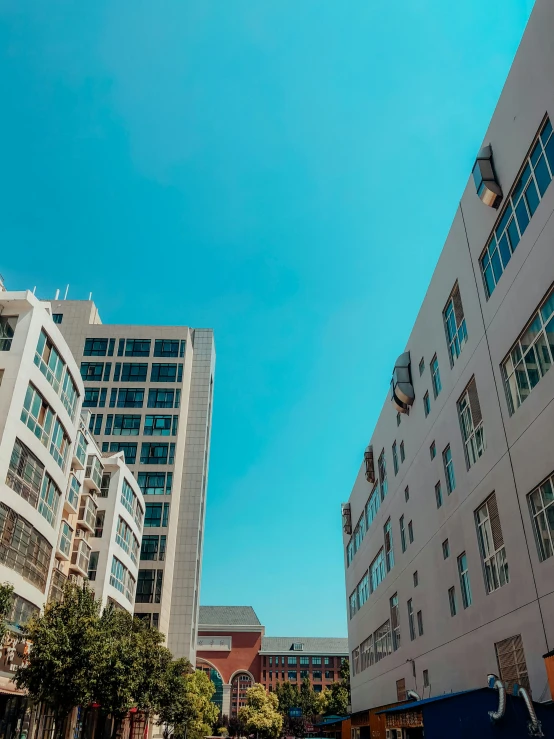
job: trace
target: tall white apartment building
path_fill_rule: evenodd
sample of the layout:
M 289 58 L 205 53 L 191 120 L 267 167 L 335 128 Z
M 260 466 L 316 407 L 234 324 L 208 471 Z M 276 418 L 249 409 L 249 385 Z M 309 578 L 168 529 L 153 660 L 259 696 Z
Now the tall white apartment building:
M 195 659 L 211 423 L 215 352 L 212 330 L 175 326 L 103 325 L 93 301 L 53 301 L 53 316 L 80 366 L 80 376 L 84 386 L 84 407 L 91 411 L 89 427 L 104 454 L 122 452 L 136 479 L 145 501 L 145 516 L 137 584 L 135 612 L 167 634 L 169 647 L 175 655 Z

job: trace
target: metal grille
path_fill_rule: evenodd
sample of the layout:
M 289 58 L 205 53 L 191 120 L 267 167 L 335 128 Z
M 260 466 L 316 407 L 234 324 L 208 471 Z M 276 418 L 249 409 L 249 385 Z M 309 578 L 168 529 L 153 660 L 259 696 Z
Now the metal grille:
M 497 658 L 500 677 L 502 681 L 506 683 L 508 692 L 512 693 L 515 682 L 531 693 L 526 663 L 521 635 L 516 635 L 495 643 L 495 647 Z

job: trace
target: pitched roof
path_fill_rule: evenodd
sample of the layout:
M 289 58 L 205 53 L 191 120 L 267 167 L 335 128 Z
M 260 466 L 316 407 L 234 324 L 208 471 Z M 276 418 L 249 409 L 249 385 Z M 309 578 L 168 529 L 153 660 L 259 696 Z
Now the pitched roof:
M 284 652 L 312 654 L 348 655 L 348 638 L 306 637 L 263 637 L 261 652 L 273 653 L 278 652 Z M 293 650 L 292 645 L 299 643 L 303 644 L 303 650 Z
M 200 606 L 199 611 L 199 629 L 203 626 L 262 626 L 259 620 L 251 606 Z

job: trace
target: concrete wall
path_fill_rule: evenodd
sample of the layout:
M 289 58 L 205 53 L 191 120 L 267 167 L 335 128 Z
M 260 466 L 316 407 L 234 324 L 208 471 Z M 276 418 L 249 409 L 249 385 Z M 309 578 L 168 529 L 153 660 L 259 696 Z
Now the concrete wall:
M 519 409 L 510 417 L 499 366 L 554 281 L 553 224 L 554 187 L 551 183 L 491 297 L 486 299 L 479 260 L 500 212 L 481 204 L 470 177 L 406 348 L 411 354 L 416 404 L 397 426 L 396 412 L 388 396 L 371 438 L 376 461 L 382 449 L 386 452 L 389 492 L 353 561 L 346 569 L 346 598 L 350 595 L 383 543 L 383 525 L 391 517 L 396 565 L 349 623 L 350 652 L 390 617 L 389 599 L 398 592 L 402 646 L 395 652 L 352 678 L 352 703 L 354 712 L 396 700 L 396 680 L 406 678 L 406 686 L 422 690 L 422 671 L 428 669 L 431 695 L 484 685 L 486 672 L 498 672 L 494 643 L 521 633 L 534 699 L 540 698 L 547 682 L 542 656 L 554 643 L 554 557 L 539 563 L 526 495 L 554 470 L 554 372 L 545 375 Z M 554 119 L 554 47 L 550 41 L 554 27 L 554 6 L 546 0 L 538 1 L 484 141 L 492 145 L 496 170 L 505 197 L 509 192 L 546 113 Z M 495 490 L 510 572 L 510 583 L 487 595 L 473 513 Z M 486 450 L 477 463 L 467 470 L 456 402 L 474 376 L 484 420 Z M 469 339 L 454 367 L 450 367 L 442 313 L 455 281 L 459 284 Z M 354 528 L 371 491 L 361 467 L 350 497 Z M 462 607 L 456 558 L 466 551 L 474 603 L 468 609 Z M 410 642 L 406 603 L 411 597 L 415 612 L 422 610 L 425 634 Z M 441 453 L 448 443 L 451 447 L 457 483 L 454 493 L 448 496 Z M 443 390 L 434 401 L 429 366 L 433 354 L 437 353 Z M 402 554 L 398 518 L 413 522 L 414 540 Z M 393 442 L 404 442 L 406 458 L 394 475 L 391 450 Z M 450 617 L 448 587 L 456 587 L 458 615 Z M 438 510 L 435 501 L 435 483 L 441 481 L 444 504 Z M 422 398 L 429 390 L 432 410 L 425 418 Z M 444 561 L 441 542 L 449 538 L 450 557 Z M 438 455 L 431 460 L 429 448 L 434 440 Z M 417 367 L 423 356 L 426 366 L 421 378 Z M 416 680 L 412 676 L 412 665 L 406 660 L 415 660 Z M 413 572 L 418 571 L 419 584 L 414 588 Z M 405 501 L 405 486 L 409 486 L 409 501 Z

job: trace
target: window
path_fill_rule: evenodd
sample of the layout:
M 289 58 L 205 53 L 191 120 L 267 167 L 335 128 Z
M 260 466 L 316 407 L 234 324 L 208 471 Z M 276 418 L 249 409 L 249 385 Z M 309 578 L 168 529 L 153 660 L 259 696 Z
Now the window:
M 528 500 L 539 557 L 541 562 L 553 556 L 554 552 L 554 477 L 551 476 L 528 495 Z
M 384 580 L 386 574 L 385 563 L 385 559 L 383 550 L 382 548 L 371 564 L 369 568 L 370 592 L 373 593 L 381 582 Z
M 97 510 L 96 513 L 94 528 L 94 538 L 102 538 L 105 519 L 105 510 Z
M 405 552 L 407 547 L 406 544 L 406 538 L 404 524 L 404 515 L 402 515 L 399 520 L 400 531 L 401 543 L 402 552 Z
M 436 399 L 440 393 L 442 389 L 440 374 L 437 356 L 435 355 L 431 362 L 431 369 L 432 383 L 434 398 Z
M 136 503 L 136 497 L 131 487 L 125 478 L 123 482 L 121 494 L 121 502 L 128 512 L 133 516 Z
M 392 446 L 392 450 L 393 464 L 394 474 L 397 475 L 398 473 L 399 466 L 398 462 L 397 449 L 396 441 L 395 441 Z
M 53 526 L 55 525 L 56 517 L 61 497 L 61 492 L 49 475 L 46 473 L 43 479 L 39 501 L 38 508 L 39 513 Z
M 135 581 L 127 569 L 120 560 L 113 556 L 112 560 L 110 580 L 110 584 L 120 592 L 125 594 L 126 598 L 131 602 L 133 601 Z
M 120 414 L 114 416 L 113 430 L 112 435 L 139 435 L 140 431 L 140 427 L 141 415 L 126 415 Z M 108 434 L 107 429 L 105 434 Z
M 312 665 L 317 666 L 321 665 L 321 658 L 319 657 L 312 657 Z
M 169 507 L 169 503 L 146 503 L 146 508 L 144 520 L 144 527 L 166 527 L 168 522 Z
M 551 180 L 554 169 L 554 143 L 551 122 L 547 119 L 542 126 L 532 147 L 530 155 L 524 161 L 522 173 L 513 187 L 502 212 L 497 225 L 480 259 L 480 263 L 487 296 L 490 297 L 530 221 Z
M 173 340 L 159 339 L 155 341 L 154 356 L 157 357 L 179 357 L 179 340 Z
M 530 322 L 502 364 L 502 373 L 510 416 L 515 412 L 546 373 L 552 365 L 554 354 L 554 292 L 552 289 L 546 299 L 532 318 Z
M 90 554 L 88 569 L 88 579 L 95 582 L 97 573 L 98 566 L 99 552 L 95 551 Z
M 381 498 L 378 484 L 376 485 L 371 494 L 366 505 L 366 510 L 367 528 L 369 528 L 377 513 L 380 507 L 381 503 Z
M 175 393 L 173 389 L 169 390 L 163 389 L 150 389 L 148 396 L 148 407 L 159 408 L 174 408 L 174 397 Z M 175 407 L 179 407 L 176 404 Z
M 164 473 L 154 472 L 156 473 L 138 472 L 138 483 L 144 495 L 167 495 L 171 494 L 172 478 L 172 472 Z
M 443 452 L 443 461 L 445 472 L 448 495 L 454 491 L 456 484 L 451 450 L 449 445 Z
M 366 532 L 366 520 L 365 513 L 362 514 L 354 531 L 354 536 L 355 550 L 358 550 L 365 536 Z
M 51 341 L 44 331 L 41 331 L 36 350 L 34 360 L 35 364 L 46 378 L 49 383 L 54 389 L 58 393 L 60 389 L 60 384 L 65 364 Z
M 83 404 L 83 408 L 94 407 L 98 407 L 99 396 L 100 390 L 97 388 L 85 388 L 85 394 Z
M 103 420 L 103 414 L 91 414 L 89 420 L 89 432 L 95 435 L 99 435 L 101 432 Z M 110 430 L 107 424 L 111 424 L 111 418 L 112 417 L 108 416 L 108 423 L 106 424 L 106 433 L 110 434 Z
M 456 283 L 444 310 L 443 315 L 451 365 L 453 367 L 461 352 L 463 347 L 467 340 L 467 334 L 466 325 L 458 283 Z
M 507 683 L 507 692 L 512 693 L 515 682 L 520 685 L 530 692 L 530 687 L 525 657 L 521 635 L 516 635 L 495 643 L 495 649 L 497 658 L 500 680 Z
M 405 493 L 405 501 L 408 502 L 410 496 L 409 495 L 409 486 L 406 486 L 404 493 Z
M 447 559 L 449 557 L 450 553 L 449 544 L 449 540 L 447 539 L 443 541 L 442 545 L 443 559 Z
M 309 665 L 309 657 L 307 656 L 301 656 L 300 659 L 300 665 Z
M 414 539 L 413 530 L 413 525 L 411 520 L 408 524 L 408 532 L 409 542 L 412 543 L 413 543 Z
M 70 444 L 70 440 L 58 418 L 56 418 L 50 444 L 50 453 L 58 465 L 63 470 L 65 470 L 67 457 Z
M 312 679 L 315 680 L 321 680 L 322 678 L 322 671 L 320 670 L 313 670 L 312 675 Z
M 473 377 L 466 390 L 458 402 L 458 409 L 466 456 L 466 462 L 469 469 L 483 453 L 486 448 L 482 416 L 475 381 Z
M 174 363 L 152 363 L 150 382 L 177 382 L 177 370 L 178 366 L 182 368 L 182 365 L 178 365 Z
M 430 446 L 430 457 L 432 461 L 436 456 L 436 446 L 435 441 L 433 441 Z
M 136 597 L 136 603 L 152 603 L 153 601 L 155 582 L 156 570 L 139 570 L 138 575 Z
M 33 385 L 29 384 L 24 401 L 24 405 L 21 416 L 21 419 L 41 442 L 44 446 L 48 445 L 54 417 L 53 411 Z
M 409 624 L 410 640 L 414 641 L 416 637 L 414 619 L 413 604 L 412 599 L 409 599 L 407 603 L 408 616 Z
M 374 663 L 373 637 L 372 633 L 368 638 L 363 641 L 360 646 L 360 657 L 361 669 L 362 671 Z
M 119 442 L 111 442 L 109 448 L 109 452 L 114 452 L 123 451 L 124 453 L 125 461 L 127 465 L 132 465 L 136 463 L 137 443 Z
M 63 378 L 62 387 L 60 395 L 63 404 L 72 420 L 74 421 L 78 398 L 79 397 L 76 386 L 71 375 L 67 369 Z
M 9 467 L 6 479 L 6 484 L 34 507 L 37 508 L 45 468 L 35 455 L 18 439 L 16 438 L 9 463 Z
M 145 465 L 170 464 L 174 464 L 174 449 L 175 445 L 150 443 L 143 443 L 142 445 L 140 463 Z
M 131 528 L 123 518 L 119 515 L 116 532 L 116 542 L 127 554 L 131 554 L 131 550 L 133 534 Z
M 117 399 L 117 408 L 142 408 L 144 399 L 144 389 L 122 388 L 118 390 L 113 388 L 111 392 L 110 407 L 116 407 L 116 397 Z
M 390 517 L 384 525 L 384 541 L 385 557 L 387 572 L 391 572 L 390 571 L 394 565 L 394 555 L 393 548 L 392 531 Z
M 429 674 L 427 669 L 423 670 L 423 688 L 428 687 L 430 686 L 429 679 Z
M 120 377 L 121 381 L 136 382 L 145 382 L 147 379 L 147 374 L 148 364 L 144 363 L 122 363 L 121 370 L 121 375 Z
M 426 418 L 429 414 L 431 409 L 430 403 L 430 399 L 428 391 L 424 394 L 423 399 L 423 403 L 425 415 Z
M 405 451 L 404 444 L 403 440 L 400 444 L 400 460 L 402 464 L 405 460 Z
M 17 321 L 17 317 L 0 316 L 0 351 L 10 351 Z
M 295 656 L 289 656 L 288 659 L 288 665 L 291 666 L 296 666 L 297 664 L 297 657 Z
M 63 318 L 63 314 L 59 313 L 53 313 L 52 316 L 53 322 L 56 324 L 62 324 Z
M 151 340 L 135 339 L 126 339 L 125 345 L 125 349 L 124 356 L 133 356 L 148 357 L 150 353 Z
M 424 371 L 425 367 L 425 365 L 424 358 L 422 357 L 419 364 L 419 374 L 421 377 Z
M 326 670 L 325 671 L 325 679 L 333 681 L 334 679 L 334 671 Z
M 102 381 L 103 374 L 104 368 L 104 363 L 100 362 L 81 362 L 81 376 L 84 381 Z
M 156 435 L 169 436 L 172 432 L 172 415 L 147 415 L 145 418 L 144 435 Z
M 45 591 L 52 551 L 52 547 L 48 542 L 29 522 L 0 501 L 0 540 L 2 544 L 0 551 L 0 563 L 20 574 L 23 578 L 37 587 L 41 592 Z
M 396 681 L 397 702 L 401 702 L 406 700 L 406 691 L 405 678 Z
M 101 339 L 87 338 L 85 341 L 85 345 L 83 353 L 84 356 L 106 356 L 108 347 L 108 339 Z
M 418 571 L 415 571 L 413 574 L 413 583 L 414 587 L 417 587 L 418 585 Z
M 464 609 L 468 608 L 472 603 L 472 599 L 469 575 L 466 553 L 464 551 L 458 558 L 458 568 L 462 598 L 462 602 Z
M 351 664 L 352 674 L 354 676 L 360 672 L 360 651 L 358 647 L 352 651 L 352 657 Z
M 457 612 L 456 596 L 455 591 L 455 587 L 451 587 L 448 591 L 449 604 L 451 617 L 456 616 Z
M 356 613 L 358 609 L 357 598 L 357 590 L 353 590 L 355 591 L 350 595 L 349 602 L 349 616 L 351 620 Z
M 401 644 L 400 628 L 398 595 L 396 592 L 390 599 L 390 620 L 392 631 L 392 642 L 393 650 L 395 651 L 399 648 Z
M 441 483 L 440 481 L 436 483 L 435 488 L 435 493 L 436 503 L 437 509 L 441 507 L 443 502 L 442 495 L 442 490 Z
M 354 544 L 354 540 L 352 539 L 348 542 L 346 554 L 347 554 L 347 563 L 348 567 L 349 565 L 352 561 L 355 554 Z
M 288 681 L 292 681 L 293 682 L 297 680 L 297 672 L 295 671 L 288 671 L 287 676 L 288 674 Z
M 485 578 L 485 583 L 488 594 L 509 582 L 509 573 L 502 531 L 495 493 L 492 493 L 482 506 L 475 513 L 477 533 Z
M 357 587 L 357 598 L 358 608 L 361 608 L 366 601 L 368 600 L 369 596 L 369 576 L 367 572 L 360 581 Z
M 378 464 L 379 478 L 381 489 L 381 497 L 383 500 L 388 491 L 388 485 L 386 467 L 386 462 L 384 449 L 378 459 Z
M 418 632 L 419 636 L 422 636 L 424 632 L 423 629 L 423 625 L 422 612 L 421 610 L 417 612 L 417 616 Z
M 400 426 L 401 420 L 401 414 L 398 412 L 396 417 L 397 425 L 398 426 Z
M 389 620 L 374 632 L 375 663 L 379 661 L 392 653 L 392 638 Z

